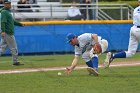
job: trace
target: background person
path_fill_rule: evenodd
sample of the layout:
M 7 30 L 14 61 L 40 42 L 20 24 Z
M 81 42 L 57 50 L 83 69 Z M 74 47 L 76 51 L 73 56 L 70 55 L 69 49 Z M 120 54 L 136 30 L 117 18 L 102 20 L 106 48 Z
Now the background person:
M 0 50 L 0 56 L 4 51 L 5 53 L 6 48 L 9 48 L 11 51 L 13 59 L 13 65 L 19 66 L 17 65 L 23 65 L 19 62 L 18 61 L 18 51 L 16 41 L 14 35 L 14 25 L 20 26 L 24 26 L 26 24 L 23 24 L 14 20 L 11 14 L 11 9 L 10 11 L 11 7 L 11 1 L 9 0 L 5 0 L 4 3 L 4 7 L 1 11 L 1 31 L 2 29 L 1 33 L 1 37 Z
M 29 2 L 28 0 L 20 0 L 16 3 L 19 4 L 17 6 L 19 10 L 17 11 L 22 12 L 33 12 L 30 5 L 29 4 L 28 6 Z M 23 5 L 21 5 L 22 3 Z M 24 5 L 24 4 L 25 4 L 26 5 Z
M 92 20 L 93 18 L 93 14 L 92 9 L 89 8 L 93 8 L 89 5 L 82 5 L 81 8 L 85 8 L 80 10 L 84 17 L 84 19 L 88 19 Z M 91 4 L 92 2 L 91 1 L 93 0 L 80 0 L 80 4 Z
M 66 19 L 71 20 L 79 20 L 83 19 L 83 15 L 81 13 L 79 9 L 76 5 L 76 1 L 73 1 L 72 5 L 73 4 L 68 10 L 68 18 Z

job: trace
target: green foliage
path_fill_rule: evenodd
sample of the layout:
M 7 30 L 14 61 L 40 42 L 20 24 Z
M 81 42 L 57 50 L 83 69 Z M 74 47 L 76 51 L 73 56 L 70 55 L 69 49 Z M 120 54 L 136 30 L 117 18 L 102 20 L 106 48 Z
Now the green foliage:
M 137 0 L 99 0 L 99 4 L 124 4 L 122 3 L 127 4 L 128 4 L 132 6 L 134 8 L 138 6 Z M 72 3 L 72 0 L 63 0 L 63 3 Z M 76 1 L 79 2 L 79 0 Z
M 71 0 L 63 0 L 63 3 L 71 3 L 73 1 Z
M 104 2 L 108 1 L 109 2 L 120 1 L 137 1 L 135 0 L 98 0 L 100 1 L 104 1 Z
M 48 2 L 59 2 L 61 0 L 45 0 Z
M 138 2 L 136 1 L 118 1 L 116 2 L 99 2 L 99 4 L 126 4 L 130 5 L 134 8 L 138 6 Z
M 117 0 L 120 1 L 139 1 L 137 0 Z
M 117 0 L 98 0 L 101 1 L 107 2 L 106 1 L 110 2 L 115 1 L 119 1 Z
M 100 2 L 113 2 L 116 1 L 114 2 L 121 1 L 138 1 L 136 0 L 97 0 Z M 61 0 L 65 3 L 67 3 L 72 2 L 72 0 Z M 76 0 L 78 2 L 81 0 Z

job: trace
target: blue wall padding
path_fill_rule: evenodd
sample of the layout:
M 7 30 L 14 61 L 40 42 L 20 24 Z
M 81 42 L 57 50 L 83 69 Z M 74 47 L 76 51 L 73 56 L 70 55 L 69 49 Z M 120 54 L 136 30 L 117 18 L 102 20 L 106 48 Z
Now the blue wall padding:
M 129 34 L 132 24 L 72 24 L 74 25 L 69 24 L 67 25 L 39 25 L 33 26 L 19 27 L 15 27 L 15 36 L 17 41 L 19 53 L 25 53 L 44 52 L 73 52 L 74 50 L 73 46 L 72 46 L 66 42 L 66 35 L 69 33 L 73 33 L 77 35 L 79 35 L 83 33 L 96 33 L 104 38 L 108 40 L 109 44 L 108 51 L 113 50 L 127 50 L 129 39 Z

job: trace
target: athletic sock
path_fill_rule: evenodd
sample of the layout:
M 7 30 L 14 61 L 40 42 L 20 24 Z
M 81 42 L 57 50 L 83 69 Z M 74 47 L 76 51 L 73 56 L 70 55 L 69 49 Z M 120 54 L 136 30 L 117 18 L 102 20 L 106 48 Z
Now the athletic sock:
M 116 58 L 126 58 L 126 54 L 123 50 L 123 52 L 121 52 L 114 54 L 113 59 Z
M 97 70 L 98 72 L 98 57 L 93 57 L 92 60 L 93 68 Z
M 92 67 L 93 69 L 93 65 L 91 60 L 87 62 L 86 63 L 88 67 Z

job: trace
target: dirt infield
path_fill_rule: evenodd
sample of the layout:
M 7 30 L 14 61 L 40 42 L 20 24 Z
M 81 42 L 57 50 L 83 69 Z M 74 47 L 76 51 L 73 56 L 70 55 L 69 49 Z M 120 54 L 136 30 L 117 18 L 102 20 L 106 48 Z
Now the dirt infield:
M 7 74 L 20 73 L 33 72 L 39 72 L 44 71 L 42 72 L 50 71 L 61 70 L 65 70 L 65 67 L 55 67 L 51 68 L 38 68 L 34 69 L 36 68 L 32 68 L 28 69 L 29 68 L 25 69 L 21 69 L 9 70 L 0 70 L 0 74 Z M 110 65 L 110 67 L 116 67 L 129 66 L 140 66 L 140 61 L 135 61 L 137 62 L 116 62 L 115 64 L 115 62 Z M 81 69 L 88 68 L 86 66 L 77 66 L 76 69 Z M 104 66 L 103 65 L 99 65 L 99 68 L 103 68 Z

